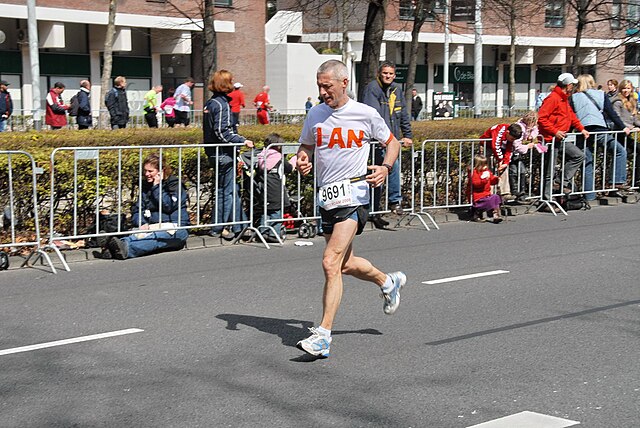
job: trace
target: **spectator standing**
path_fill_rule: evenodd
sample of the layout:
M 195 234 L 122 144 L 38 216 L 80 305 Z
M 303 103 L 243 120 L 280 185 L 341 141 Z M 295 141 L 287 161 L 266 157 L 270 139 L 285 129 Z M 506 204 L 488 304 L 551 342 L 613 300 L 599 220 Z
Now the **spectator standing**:
M 190 77 L 185 79 L 184 83 L 178 86 L 175 91 L 174 97 L 176 101 L 175 108 L 175 115 L 176 119 L 175 122 L 177 125 L 181 124 L 187 127 L 190 122 L 190 111 L 193 104 L 191 91 L 195 83 L 193 78 Z
M 265 125 L 270 124 L 269 113 L 271 107 L 269 93 L 270 89 L 268 85 L 263 86 L 263 91 L 256 95 L 254 99 L 254 105 L 257 110 L 257 117 L 258 123 Z
M 305 114 L 308 114 L 309 110 L 313 107 L 312 98 L 313 97 L 308 97 L 305 104 Z
M 235 133 L 239 132 L 238 131 L 239 120 L 241 109 L 245 107 L 245 93 L 240 89 L 244 86 L 239 82 L 234 82 L 234 90 L 229 93 L 228 95 L 230 99 L 229 104 L 231 108 L 232 120 L 232 126 Z
M 423 108 L 423 103 L 420 96 L 417 94 L 417 90 L 413 87 L 412 92 L 411 114 L 413 120 L 417 122 L 419 115 Z
M 64 103 L 61 96 L 65 89 L 65 85 L 61 82 L 55 82 L 53 88 L 51 88 L 46 98 L 45 124 L 49 125 L 53 131 L 59 129 L 67 125 L 67 117 L 66 115 L 69 105 Z
M 126 91 L 126 78 L 123 76 L 117 76 L 114 80 L 114 86 L 108 93 L 105 100 L 105 104 L 110 114 L 110 123 L 112 129 L 119 129 L 126 128 L 129 117 L 129 109 Z
M 612 153 L 614 157 L 608 185 L 614 186 L 621 191 L 625 191 L 630 188 L 626 183 L 627 174 L 626 169 L 627 153 L 624 148 L 617 140 L 615 136 L 607 133 L 610 131 L 606 124 L 605 115 L 611 120 L 616 130 L 623 130 L 627 136 L 631 130 L 626 127 L 612 107 L 609 97 L 602 91 L 596 89 L 596 83 L 592 76 L 588 74 L 578 75 L 578 84 L 575 92 L 570 99 L 571 105 L 581 123 L 589 133 L 605 133 L 607 134 L 592 135 L 591 139 L 579 138 L 576 144 L 583 149 L 585 158 L 583 191 L 589 192 L 594 189 L 593 157 L 594 141 L 596 146 L 603 147 Z M 585 193 L 585 198 L 589 201 L 596 199 L 595 193 Z
M 78 109 L 76 117 L 76 120 L 79 130 L 88 129 L 92 126 L 92 116 L 90 99 L 91 95 L 91 85 L 90 81 L 86 80 L 82 80 L 80 83 L 80 89 L 77 94 Z
M 1 80 L 0 83 L 0 132 L 5 131 L 8 119 L 11 115 L 13 111 L 13 104 L 11 96 L 8 90 L 9 82 L 5 80 Z
M 377 79 L 369 83 L 365 89 L 362 102 L 374 108 L 383 119 L 396 138 L 402 135 L 401 143 L 405 147 L 412 147 L 412 133 L 409 115 L 402 88 L 394 82 L 396 75 L 396 66 L 392 62 L 384 61 L 379 66 Z M 392 212 L 401 213 L 402 196 L 401 191 L 399 159 L 396 158 L 389 175 L 388 184 L 388 207 Z M 374 159 L 376 164 L 380 164 L 386 155 L 386 143 L 381 141 L 374 147 Z M 381 203 L 382 188 L 374 188 L 373 211 L 381 211 Z M 383 228 L 389 223 L 379 216 L 372 216 L 372 221 L 377 228 Z
M 640 131 L 640 118 L 637 117 L 638 112 L 637 107 L 638 103 L 633 95 L 634 89 L 632 82 L 625 79 L 620 82 L 618 88 L 618 96 L 614 98 L 612 103 L 614 111 L 619 115 L 625 126 L 635 132 Z M 625 145 L 629 157 L 633 158 L 634 166 L 632 181 L 634 187 L 640 186 L 640 143 L 630 135 L 617 134 L 619 141 Z
M 584 153 L 575 144 L 565 141 L 565 137 L 572 127 L 582 133 L 585 138 L 589 138 L 589 133 L 576 116 L 568 101 L 569 97 L 578 81 L 571 73 L 563 73 L 558 76 L 556 87 L 544 100 L 538 112 L 538 128 L 546 143 L 554 143 L 551 159 L 545 159 L 546 168 L 543 195 L 550 200 L 553 191 L 562 189 L 563 193 L 570 193 L 572 189 L 572 180 L 574 176 L 584 159 Z M 564 158 L 565 162 L 562 171 L 562 177 L 554 178 L 555 166 L 560 148 L 564 154 L 560 159 Z
M 205 144 L 244 144 L 250 148 L 254 146 L 253 142 L 235 133 L 231 124 L 231 113 L 228 94 L 233 90 L 233 76 L 228 70 L 219 70 L 212 75 L 208 88 L 214 93 L 207 102 L 204 109 L 203 131 Z M 216 206 L 212 215 L 213 224 L 239 222 L 244 220 L 241 200 L 238 186 L 235 179 L 236 169 L 235 161 L 237 153 L 236 146 L 222 146 L 216 147 L 205 147 L 205 152 L 209 159 L 209 164 L 216 167 L 217 178 L 216 201 Z M 242 231 L 242 224 L 233 224 L 230 232 L 218 225 L 213 226 L 209 235 L 231 240 Z
M 138 257 L 157 252 L 171 250 L 178 250 L 184 247 L 188 236 L 188 230 L 177 228 L 181 226 L 188 226 L 190 222 L 187 207 L 187 190 L 177 177 L 171 175 L 171 166 L 163 161 L 160 168 L 161 158 L 156 154 L 152 154 L 145 159 L 143 163 L 144 180 L 138 201 L 134 202 L 132 206 L 132 226 L 142 231 L 123 238 L 111 237 L 107 242 L 107 247 L 113 258 L 121 260 Z
M 474 220 L 479 220 L 482 211 L 487 211 L 488 215 L 492 216 L 494 223 L 500 223 L 502 220 L 500 213 L 501 197 L 491 192 L 491 186 L 498 184 L 499 178 L 490 172 L 488 165 L 487 158 L 481 154 L 474 157 L 474 167 L 471 177 L 471 189 L 472 203 L 474 214 Z
M 612 102 L 618 95 L 618 90 L 619 82 L 615 79 L 611 79 L 607 81 L 607 92 L 606 94 Z
M 542 92 L 539 93 L 536 98 L 535 109 L 539 110 L 545 98 L 554 90 L 555 86 L 555 84 L 551 85 L 547 88 L 547 92 L 542 93 Z
M 176 101 L 174 97 L 175 92 L 175 88 L 170 88 L 168 92 L 168 97 L 161 103 L 160 107 L 164 114 L 167 125 L 172 128 L 175 126 L 176 117 L 175 114 L 175 109 Z
M 158 108 L 158 94 L 162 92 L 163 88 L 162 85 L 156 85 L 149 91 L 145 94 L 144 99 L 143 109 L 145 112 L 145 120 L 147 124 L 150 128 L 158 128 L 158 122 L 157 118 Z

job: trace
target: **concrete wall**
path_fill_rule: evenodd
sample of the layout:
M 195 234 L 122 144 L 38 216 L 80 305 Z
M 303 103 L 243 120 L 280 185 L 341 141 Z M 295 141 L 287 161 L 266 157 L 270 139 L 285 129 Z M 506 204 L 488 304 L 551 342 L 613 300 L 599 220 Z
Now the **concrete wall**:
M 266 46 L 267 70 L 267 83 L 271 89 L 270 95 L 272 105 L 278 110 L 297 110 L 304 111 L 304 107 L 307 97 L 312 97 L 314 104 L 317 100 L 318 92 L 316 81 L 316 70 L 324 62 L 331 59 L 342 60 L 339 55 L 320 55 L 309 44 L 290 44 L 270 44 Z

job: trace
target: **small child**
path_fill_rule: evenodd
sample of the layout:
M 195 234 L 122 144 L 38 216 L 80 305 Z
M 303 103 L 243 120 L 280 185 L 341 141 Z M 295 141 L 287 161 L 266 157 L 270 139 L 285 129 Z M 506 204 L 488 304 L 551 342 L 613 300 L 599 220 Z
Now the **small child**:
M 522 131 L 522 136 L 513 142 L 513 153 L 509 165 L 509 182 L 512 195 L 516 197 L 518 202 L 523 203 L 526 199 L 526 191 L 527 183 L 526 178 L 528 171 L 524 161 L 522 160 L 522 156 L 524 155 L 538 143 L 537 139 L 539 133 L 537 125 L 538 115 L 536 111 L 529 111 L 520 119 L 516 122 L 520 127 Z
M 472 205 L 475 211 L 487 211 L 488 215 L 492 215 L 494 223 L 500 223 L 502 220 L 500 213 L 501 198 L 498 194 L 493 194 L 490 186 L 498 184 L 499 178 L 489 171 L 487 159 L 484 155 L 476 155 L 474 159 L 474 167 L 471 178 L 471 189 Z

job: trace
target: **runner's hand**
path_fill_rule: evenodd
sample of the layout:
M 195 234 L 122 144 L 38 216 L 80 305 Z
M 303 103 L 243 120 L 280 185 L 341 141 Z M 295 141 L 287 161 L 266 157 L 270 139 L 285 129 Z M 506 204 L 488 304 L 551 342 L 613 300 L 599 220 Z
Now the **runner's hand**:
M 374 187 L 378 187 L 383 184 L 388 174 L 388 170 L 386 166 L 372 165 L 367 168 L 373 172 L 366 176 L 366 181 Z
M 303 151 L 298 152 L 297 163 L 297 167 L 298 171 L 304 175 L 306 175 L 310 172 L 312 168 L 312 164 L 309 159 L 309 157 L 307 153 Z

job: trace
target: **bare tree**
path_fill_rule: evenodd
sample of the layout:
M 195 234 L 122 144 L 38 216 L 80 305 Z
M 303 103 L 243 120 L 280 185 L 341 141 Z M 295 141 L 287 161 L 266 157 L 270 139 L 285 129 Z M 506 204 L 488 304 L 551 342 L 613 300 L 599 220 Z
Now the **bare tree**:
M 576 26 L 576 32 L 575 43 L 571 58 L 571 68 L 573 74 L 579 74 L 580 61 L 583 59 L 581 55 L 582 51 L 581 44 L 582 38 L 589 25 L 597 25 L 604 22 L 610 22 L 612 18 L 611 14 L 612 0 L 567 0 L 568 7 L 570 12 L 574 13 L 577 21 Z M 615 36 L 612 33 L 612 38 Z
M 103 67 L 101 81 L 100 104 L 105 100 L 107 94 L 111 87 L 111 78 L 113 59 L 112 60 L 113 44 L 116 30 L 115 29 L 115 21 L 117 6 L 117 0 L 110 0 L 109 7 L 108 23 L 105 38 L 103 58 Z M 100 116 L 99 120 L 102 127 L 107 127 L 108 121 L 108 113 L 103 111 Z
M 508 104 L 512 108 L 515 104 L 515 89 L 516 43 L 519 29 L 527 25 L 531 24 L 531 18 L 539 15 L 543 7 L 543 3 L 533 0 L 485 0 L 484 4 L 485 8 L 485 12 L 489 12 L 492 18 L 497 19 L 497 24 L 501 27 L 505 27 L 509 30 L 510 42 L 508 58 L 509 66 L 509 81 Z
M 410 44 L 408 70 L 406 80 L 405 103 L 409 110 L 411 109 L 412 95 L 412 91 L 415 81 L 419 43 L 419 35 L 422 27 L 427 17 L 432 9 L 433 0 L 415 0 L 414 18 L 411 33 L 411 40 Z
M 364 36 L 360 76 L 358 82 L 358 99 L 363 99 L 364 91 L 369 82 L 375 79 L 376 74 L 379 63 L 380 53 L 385 27 L 386 12 L 387 0 L 369 0 Z

